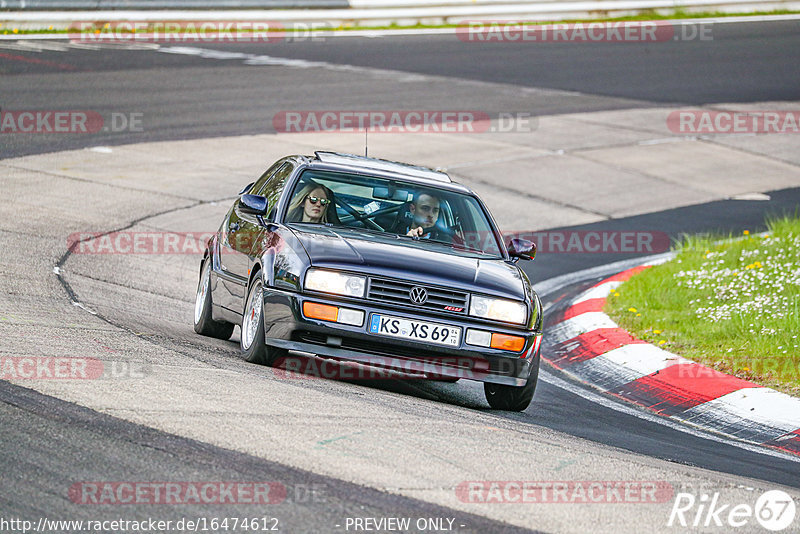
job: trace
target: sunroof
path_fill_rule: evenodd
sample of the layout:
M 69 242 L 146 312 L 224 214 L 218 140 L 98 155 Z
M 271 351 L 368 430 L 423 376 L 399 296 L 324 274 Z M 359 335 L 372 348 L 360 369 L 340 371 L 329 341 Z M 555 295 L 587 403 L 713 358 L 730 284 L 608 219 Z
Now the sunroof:
M 441 182 L 451 182 L 450 178 L 447 174 L 424 167 L 374 158 L 370 158 L 356 155 L 322 151 L 318 151 L 314 153 L 318 160 L 327 163 L 339 163 L 346 164 L 362 168 L 382 170 L 410 176 L 425 178 Z

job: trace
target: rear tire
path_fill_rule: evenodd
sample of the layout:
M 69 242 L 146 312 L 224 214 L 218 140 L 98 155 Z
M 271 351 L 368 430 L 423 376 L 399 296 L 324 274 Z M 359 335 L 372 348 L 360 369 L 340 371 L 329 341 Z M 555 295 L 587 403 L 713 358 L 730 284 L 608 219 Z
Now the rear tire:
M 194 329 L 196 333 L 206 336 L 224 340 L 228 340 L 232 335 L 235 325 L 226 322 L 214 321 L 212 317 L 212 298 L 210 286 L 211 260 L 209 256 L 202 264 L 200 278 L 198 285 L 196 297 L 194 321 Z
M 514 411 L 520 412 L 525 410 L 530 404 L 533 398 L 538 378 L 540 358 L 538 352 L 532 363 L 531 368 L 526 384 L 523 386 L 513 386 L 484 382 L 484 388 L 485 396 L 487 401 L 492 408 L 497 410 Z
M 260 277 L 260 273 L 256 273 L 254 280 L 249 289 L 242 320 L 240 346 L 243 358 L 250 363 L 272 366 L 278 359 L 286 355 L 287 350 L 269 346 L 265 344 L 265 332 L 263 320 L 263 283 Z

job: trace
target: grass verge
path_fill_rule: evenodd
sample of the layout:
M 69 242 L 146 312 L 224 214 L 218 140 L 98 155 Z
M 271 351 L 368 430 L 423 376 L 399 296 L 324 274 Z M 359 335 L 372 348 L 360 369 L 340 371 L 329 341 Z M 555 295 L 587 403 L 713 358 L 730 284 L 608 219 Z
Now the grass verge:
M 680 244 L 676 259 L 646 270 L 630 279 L 609 296 L 605 310 L 619 325 L 644 340 L 720 371 L 795 395 L 800 397 L 800 219 L 796 216 L 769 220 L 767 234 L 719 237 L 692 237 Z

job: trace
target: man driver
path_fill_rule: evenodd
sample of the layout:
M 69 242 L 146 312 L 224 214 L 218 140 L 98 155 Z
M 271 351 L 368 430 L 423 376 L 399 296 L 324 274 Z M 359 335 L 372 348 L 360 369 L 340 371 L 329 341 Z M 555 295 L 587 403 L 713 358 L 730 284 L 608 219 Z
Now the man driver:
M 430 238 L 440 214 L 440 199 L 433 192 L 423 191 L 416 191 L 409 207 L 409 212 L 411 216 L 411 222 L 406 226 L 405 230 L 406 236 L 428 239 Z

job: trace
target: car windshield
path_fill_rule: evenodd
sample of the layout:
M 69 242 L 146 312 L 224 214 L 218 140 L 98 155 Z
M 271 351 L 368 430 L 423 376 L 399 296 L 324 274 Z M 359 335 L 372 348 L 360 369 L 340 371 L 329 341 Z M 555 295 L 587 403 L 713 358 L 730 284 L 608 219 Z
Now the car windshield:
M 414 239 L 421 244 L 428 243 L 439 246 L 445 244 L 461 251 L 495 257 L 502 256 L 493 227 L 482 206 L 474 196 L 398 180 L 331 171 L 305 170 L 295 185 L 284 220 L 288 224 L 320 224 L 366 230 L 395 238 Z

